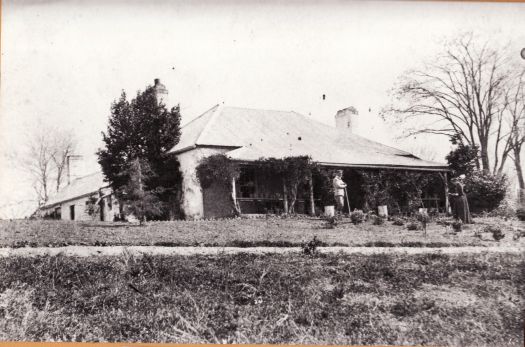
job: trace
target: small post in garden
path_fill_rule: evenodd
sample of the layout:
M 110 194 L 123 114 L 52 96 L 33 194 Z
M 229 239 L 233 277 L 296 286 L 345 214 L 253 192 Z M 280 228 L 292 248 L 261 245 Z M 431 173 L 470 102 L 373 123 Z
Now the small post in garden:
M 314 196 L 313 179 L 311 171 L 309 174 L 309 190 L 310 208 L 310 214 L 311 216 L 315 216 L 315 205 Z
M 288 199 L 288 195 L 286 183 L 283 179 L 283 205 L 284 213 L 287 214 L 288 214 L 288 202 L 287 197 Z

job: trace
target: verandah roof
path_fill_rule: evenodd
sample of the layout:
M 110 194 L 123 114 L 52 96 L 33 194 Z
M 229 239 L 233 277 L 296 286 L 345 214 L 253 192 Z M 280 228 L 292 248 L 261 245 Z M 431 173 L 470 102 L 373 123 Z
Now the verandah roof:
M 182 128 L 181 141 L 169 152 L 177 154 L 199 147 L 215 147 L 232 148 L 226 155 L 234 160 L 249 162 L 265 158 L 282 158 L 292 156 L 310 156 L 312 160 L 326 166 L 409 169 L 418 170 L 443 171 L 447 170 L 446 164 L 423 160 L 409 153 L 320 123 L 295 112 L 260 110 L 221 106 L 217 105 Z

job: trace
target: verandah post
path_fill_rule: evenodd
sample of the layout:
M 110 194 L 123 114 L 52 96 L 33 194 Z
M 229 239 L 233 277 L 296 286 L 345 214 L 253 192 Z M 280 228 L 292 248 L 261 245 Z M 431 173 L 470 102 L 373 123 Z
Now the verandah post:
M 231 196 L 233 201 L 233 204 L 236 214 L 239 215 L 241 214 L 240 206 L 238 203 L 236 196 L 236 182 L 235 177 L 233 177 L 231 186 L 232 188 Z
M 285 180 L 283 180 L 283 205 L 284 213 L 287 214 L 288 214 L 288 195 L 287 188 Z
M 450 213 L 450 207 L 449 194 L 448 181 L 448 177 L 447 172 L 444 172 L 443 176 L 445 192 L 445 205 L 446 215 L 449 215 Z
M 310 209 L 310 214 L 311 216 L 315 216 L 315 205 L 314 198 L 313 179 L 311 171 L 309 174 L 309 191 Z

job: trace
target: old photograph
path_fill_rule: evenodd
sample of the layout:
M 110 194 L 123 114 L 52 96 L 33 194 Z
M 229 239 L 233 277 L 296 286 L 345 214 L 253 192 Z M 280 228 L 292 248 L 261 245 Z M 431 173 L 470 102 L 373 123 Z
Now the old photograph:
M 16 342 L 97 342 L 183 344 L 250 344 L 517 347 L 525 346 L 525 2 L 424 1 L 132 0 L 3 0 L 1 11 L 0 113 L 0 346 Z

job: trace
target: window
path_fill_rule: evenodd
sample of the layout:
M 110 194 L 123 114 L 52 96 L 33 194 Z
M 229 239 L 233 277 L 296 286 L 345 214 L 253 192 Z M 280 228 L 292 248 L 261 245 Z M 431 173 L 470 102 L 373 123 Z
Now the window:
M 70 205 L 70 220 L 75 220 L 75 205 Z

